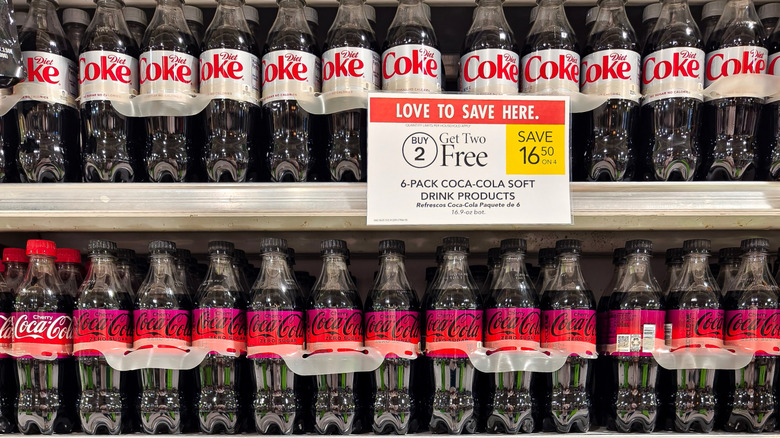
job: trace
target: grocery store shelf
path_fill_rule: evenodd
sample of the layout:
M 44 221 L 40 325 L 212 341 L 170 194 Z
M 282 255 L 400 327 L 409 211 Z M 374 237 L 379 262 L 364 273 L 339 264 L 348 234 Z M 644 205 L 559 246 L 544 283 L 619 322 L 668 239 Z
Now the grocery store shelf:
M 402 226 L 370 227 L 366 225 L 366 184 L 253 184 L 148 184 L 5 184 L 0 202 L 0 229 L 9 232 L 101 232 L 120 231 L 124 232 L 277 231 L 321 231 L 424 230 L 432 227 L 406 227 Z M 665 230 L 780 230 L 780 183 L 572 183 L 573 224 L 562 226 L 519 226 L 515 225 L 461 226 L 437 226 L 435 230 L 519 230 L 615 232 Z

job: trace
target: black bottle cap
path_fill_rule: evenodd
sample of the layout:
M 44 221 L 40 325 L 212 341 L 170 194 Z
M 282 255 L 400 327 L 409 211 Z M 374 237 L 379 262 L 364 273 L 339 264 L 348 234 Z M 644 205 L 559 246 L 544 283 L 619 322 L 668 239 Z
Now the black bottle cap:
M 511 252 L 519 252 L 524 253 L 526 252 L 527 244 L 525 239 L 505 239 L 500 242 L 500 251 L 501 255 Z
M 618 266 L 625 264 L 626 260 L 626 252 L 625 248 L 615 248 L 613 251 L 613 265 Z
M 769 243 L 768 239 L 762 238 L 754 238 L 752 239 L 748 239 L 742 240 L 741 244 L 741 248 L 743 252 L 758 252 L 756 251 L 767 252 L 769 249 Z
M 346 256 L 347 254 L 347 245 L 346 241 L 335 239 L 321 241 L 321 255 L 334 254 L 340 254 Z
M 405 242 L 402 240 L 383 240 L 379 242 L 378 250 L 380 255 L 392 254 L 396 254 L 405 255 Z
M 742 251 L 741 247 L 729 247 L 720 249 L 718 253 L 719 259 L 719 264 L 733 263 L 741 261 Z
M 295 260 L 295 252 L 294 248 L 290 248 L 288 247 L 286 251 L 286 254 L 287 262 L 290 267 L 295 266 L 296 261 Z
M 683 242 L 683 251 L 685 254 L 694 253 L 704 253 L 708 254 L 711 253 L 711 241 L 707 239 L 691 239 Z
M 488 266 L 494 266 L 500 263 L 500 258 L 501 252 L 500 248 L 495 247 L 488 250 L 487 259 Z
M 539 266 L 549 266 L 555 264 L 556 254 L 556 248 L 540 248 L 538 255 L 538 262 Z
M 555 247 L 556 254 L 568 253 L 572 253 L 579 254 L 582 252 L 582 243 L 580 240 L 572 239 L 566 239 L 562 240 L 557 240 Z
M 666 265 L 681 264 L 683 263 L 683 248 L 671 248 L 666 250 L 665 256 L 666 260 L 665 263 Z
M 454 251 L 469 252 L 469 239 L 465 237 L 445 237 L 442 242 L 443 252 Z
M 150 241 L 148 248 L 150 253 L 165 253 L 174 254 L 176 251 L 176 244 L 171 241 L 160 240 Z
M 135 257 L 136 259 L 136 254 L 134 250 L 129 249 L 125 248 L 118 248 L 116 251 L 116 255 L 119 260 L 125 261 L 129 263 L 134 263 Z
M 287 254 L 287 257 L 289 257 L 287 245 L 287 240 L 280 238 L 275 238 L 268 237 L 260 239 L 260 253 L 263 254 L 273 252 L 279 252 Z M 241 254 L 234 252 L 236 261 L 239 262 L 243 260 L 240 257 Z M 293 259 L 294 257 L 294 251 L 293 253 Z M 243 255 L 245 258 L 245 253 Z
M 88 244 L 88 251 L 91 255 L 104 254 L 115 255 L 117 250 L 115 242 L 104 240 L 90 240 Z
M 632 240 L 626 241 L 625 247 L 627 254 L 635 254 L 637 253 L 652 254 L 652 250 L 653 246 L 652 241 L 648 240 L 641 239 Z
M 214 254 L 219 253 L 224 254 L 231 255 L 234 249 L 234 245 L 232 242 L 224 241 L 209 241 L 208 246 L 208 250 L 209 254 Z M 190 260 L 187 261 L 190 263 Z

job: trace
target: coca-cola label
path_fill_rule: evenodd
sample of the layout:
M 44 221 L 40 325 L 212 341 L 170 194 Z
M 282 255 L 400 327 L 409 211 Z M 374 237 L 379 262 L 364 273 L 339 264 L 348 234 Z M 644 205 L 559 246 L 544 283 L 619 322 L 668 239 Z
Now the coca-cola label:
M 539 309 L 529 308 L 497 308 L 485 310 L 485 346 L 490 349 L 499 349 L 512 347 L 516 349 L 540 349 L 540 333 L 541 315 Z
M 320 91 L 321 79 L 321 62 L 318 57 L 308 52 L 293 50 L 279 50 L 270 52 L 264 55 L 261 62 L 262 74 L 262 100 L 264 104 L 280 100 L 289 100 L 294 99 L 298 96 L 306 96 Z
M 45 91 L 22 95 L 22 100 L 33 100 L 76 107 L 76 99 L 78 92 L 78 70 L 76 64 L 66 57 L 46 52 L 36 51 L 22 51 L 23 63 L 26 69 L 26 75 L 22 78 L 23 82 L 46 86 Z
M 608 353 L 612 354 L 636 356 L 651 356 L 653 351 L 661 348 L 664 343 L 664 335 L 665 311 L 659 310 L 609 310 L 610 325 Z
M 767 70 L 768 52 L 766 48 L 754 46 L 739 46 L 716 50 L 708 53 L 706 57 L 705 82 L 705 87 L 708 87 L 720 78 L 743 74 L 765 74 Z
M 519 93 L 520 69 L 520 58 L 518 54 L 512 51 L 500 49 L 480 49 L 468 53 L 460 58 L 459 85 L 459 90 L 465 93 L 502 95 L 509 94 L 515 94 Z
M 561 310 L 542 310 L 541 348 L 562 350 L 570 353 L 585 354 L 594 354 L 596 345 L 596 312 L 592 310 L 568 309 Z
M 209 348 L 218 353 L 228 353 L 241 354 L 246 352 L 247 335 L 246 314 L 243 310 L 228 308 L 206 308 L 193 310 L 192 315 L 193 322 L 192 335 L 192 346 L 197 347 Z
M 581 72 L 581 90 L 583 94 L 595 95 L 626 99 L 638 102 L 641 96 L 640 79 L 641 57 L 637 51 L 614 49 L 598 51 L 586 56 L 582 61 Z
M 133 96 L 138 94 L 138 60 L 131 56 L 109 51 L 96 50 L 83 53 L 79 59 L 79 78 L 80 100 L 82 104 L 86 102 L 113 99 L 121 99 L 126 100 Z
M 28 355 L 55 354 L 59 356 L 71 355 L 73 350 L 73 322 L 70 315 L 64 313 L 12 312 L 13 321 L 12 350 L 15 356 Z
M 715 309 L 686 309 L 684 310 L 670 310 L 666 312 L 666 320 L 667 326 L 670 331 L 670 346 L 674 349 L 690 347 L 711 348 L 724 346 L 724 311 Z
M 198 58 L 185 53 L 165 50 L 151 50 L 142 54 L 139 60 L 139 70 L 140 93 L 156 95 L 169 94 L 193 94 L 198 93 Z
M 386 355 L 391 354 L 406 353 L 418 354 L 420 350 L 420 316 L 418 312 L 406 311 L 391 311 L 369 312 L 365 314 L 365 346 L 375 348 Z
M 426 355 L 434 357 L 438 356 L 455 357 L 467 357 L 467 351 L 480 346 L 483 338 L 483 312 L 479 310 L 428 310 L 426 314 L 426 324 L 425 341 Z
M 579 92 L 580 70 L 580 56 L 575 51 L 556 49 L 534 51 L 522 57 L 522 92 L 537 94 L 567 94 Z
M 203 52 L 200 57 L 200 93 L 215 98 L 224 98 L 238 100 L 258 104 L 260 97 L 260 65 L 259 58 L 253 54 L 245 51 L 230 49 L 211 49 Z
M 127 349 L 132 346 L 133 338 L 130 315 L 129 311 L 109 309 L 91 309 L 87 310 L 74 310 L 73 315 L 74 333 L 73 337 L 74 349 L 74 354 L 78 356 L 99 354 L 98 348 L 104 351 L 108 349 Z
M 669 98 L 693 98 L 701 100 L 703 91 L 705 53 L 701 50 L 696 48 L 682 47 L 675 47 L 659 50 L 654 52 L 644 58 L 642 72 L 642 82 L 644 98 L 643 103 L 646 104 L 657 100 Z
M 303 349 L 305 338 L 305 324 L 303 311 L 274 311 L 251 311 L 247 313 L 248 329 L 247 345 L 249 358 L 264 353 L 279 352 L 283 349 L 287 352 L 299 351 Z
M 389 48 L 382 54 L 382 90 L 405 92 L 423 92 L 438 93 L 442 91 L 443 64 L 440 51 L 433 47 L 417 44 L 407 44 Z
M 362 330 L 363 320 L 361 311 L 353 309 L 315 309 L 307 311 L 306 341 L 309 350 L 314 351 L 324 349 L 360 349 L 363 345 L 363 334 Z
M 134 348 L 158 345 L 183 348 L 191 344 L 191 329 L 190 312 L 183 310 L 145 309 L 134 311 Z
M 0 358 L 9 357 L 5 352 L 10 351 L 13 335 L 13 319 L 9 313 L 0 313 Z
M 767 70 L 767 74 L 772 75 L 780 75 L 780 63 L 777 62 L 780 60 L 780 52 L 777 52 L 770 55 Z
M 381 85 L 381 71 L 379 54 L 372 50 L 363 48 L 342 47 L 330 49 L 322 55 L 322 92 L 337 95 L 351 95 L 364 94 L 365 92 L 379 89 Z
M 770 353 L 778 354 L 780 347 L 780 309 L 751 309 L 749 310 L 729 310 L 725 312 L 725 345 L 745 348 L 759 355 Z

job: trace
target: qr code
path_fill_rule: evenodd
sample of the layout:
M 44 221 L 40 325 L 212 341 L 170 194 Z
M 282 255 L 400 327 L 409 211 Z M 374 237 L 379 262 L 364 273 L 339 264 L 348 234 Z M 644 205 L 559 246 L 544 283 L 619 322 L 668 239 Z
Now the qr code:
M 631 352 L 631 335 L 617 335 L 617 352 Z

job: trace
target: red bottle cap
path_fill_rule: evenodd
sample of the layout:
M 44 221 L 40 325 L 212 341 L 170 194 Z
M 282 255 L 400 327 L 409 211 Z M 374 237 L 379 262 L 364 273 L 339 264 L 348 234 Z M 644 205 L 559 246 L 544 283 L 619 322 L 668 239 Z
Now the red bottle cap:
M 15 262 L 28 263 L 29 261 L 24 249 L 18 248 L 5 248 L 2 254 L 3 262 Z
M 42 255 L 56 257 L 56 246 L 55 242 L 44 240 L 28 240 L 26 253 L 28 256 L 33 255 Z
M 79 250 L 66 248 L 56 248 L 56 256 L 55 263 L 70 263 L 81 264 L 81 254 Z

